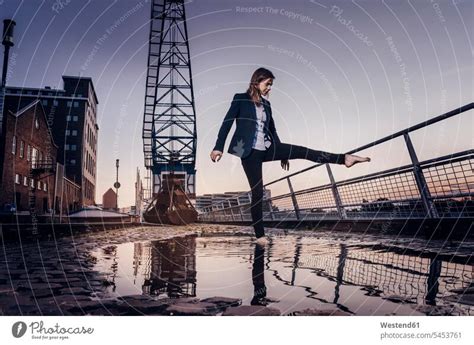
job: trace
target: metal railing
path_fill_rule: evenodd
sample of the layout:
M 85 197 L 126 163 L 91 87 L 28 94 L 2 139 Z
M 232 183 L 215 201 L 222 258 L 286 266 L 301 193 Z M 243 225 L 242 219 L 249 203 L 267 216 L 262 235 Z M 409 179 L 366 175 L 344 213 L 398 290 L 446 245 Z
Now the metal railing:
M 33 158 L 31 162 L 31 171 L 32 175 L 36 176 L 47 173 L 54 173 L 56 169 L 55 163 L 52 158 L 45 158 L 41 159 L 37 158 Z
M 420 162 L 410 136 L 412 132 L 474 109 L 474 102 L 459 108 L 347 152 L 351 154 L 385 143 L 396 138 L 403 137 L 411 162 L 411 164 L 337 182 L 328 163 L 319 163 L 265 184 L 265 189 L 280 183 L 286 184 L 288 192 L 268 198 L 263 199 L 263 220 L 314 220 L 369 219 L 378 218 L 382 219 L 429 218 L 433 219 L 444 218 L 474 217 L 474 150 L 471 149 Z M 250 203 L 240 204 L 229 200 L 220 200 L 204 208 L 199 216 L 200 221 L 215 222 L 228 222 L 251 221 Z M 302 190 L 294 191 L 292 179 L 308 171 L 325 166 L 330 183 Z
M 268 259 L 267 265 L 277 279 L 290 286 L 294 285 L 303 287 L 308 293 L 308 297 L 317 295 L 321 298 L 321 292 L 310 283 L 310 278 L 295 280 L 298 270 L 311 270 L 319 276 L 328 277 L 334 284 L 334 300 L 326 300 L 330 303 L 344 303 L 339 300 L 341 286 L 358 286 L 368 292 L 367 296 L 379 296 L 399 303 L 403 302 L 421 306 L 440 306 L 444 304 L 451 315 L 473 315 L 474 307 L 467 305 L 454 308 L 448 300 L 460 298 L 459 292 L 468 288 L 471 282 L 472 272 L 472 263 L 463 256 L 449 255 L 445 256 L 394 245 L 353 244 L 317 243 L 318 249 L 307 242 L 303 242 L 301 237 L 287 237 L 283 243 L 272 244 L 272 255 Z M 280 275 L 279 270 L 272 267 L 292 267 L 292 274 Z M 292 256 L 291 247 L 294 247 Z M 352 312 L 357 313 L 358 308 Z

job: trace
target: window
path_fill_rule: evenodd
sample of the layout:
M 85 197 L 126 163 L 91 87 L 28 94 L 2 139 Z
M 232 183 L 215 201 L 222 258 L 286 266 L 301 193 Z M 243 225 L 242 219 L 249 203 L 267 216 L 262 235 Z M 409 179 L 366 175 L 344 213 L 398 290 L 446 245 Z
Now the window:
M 71 116 L 67 115 L 69 116 L 66 116 L 66 121 L 69 121 L 67 122 L 71 121 Z
M 72 105 L 72 101 L 68 101 L 67 103 L 67 107 L 71 107 Z
M 75 108 L 79 107 L 79 102 L 75 101 L 73 104 L 73 105 Z
M 77 136 L 78 133 L 77 130 L 72 130 L 72 136 Z
M 34 179 L 31 178 L 30 181 L 30 187 L 33 188 L 34 188 Z
M 43 185 L 43 189 L 46 193 L 48 189 L 47 188 L 47 183 L 44 183 Z
M 32 167 L 35 168 L 36 168 L 38 164 L 39 152 L 36 148 L 33 147 L 32 150 L 32 155 L 31 153 L 32 161 Z
M 73 144 L 72 146 L 71 144 L 71 149 L 72 151 L 76 151 L 77 149 L 77 145 Z
M 69 136 L 70 134 L 70 130 L 66 130 L 65 133 L 66 136 Z
M 27 147 L 27 161 L 30 161 L 31 159 L 31 147 L 29 144 Z
M 65 144 L 65 150 L 70 150 L 70 145 L 69 144 Z
M 47 106 L 48 104 L 48 100 L 44 99 L 46 100 L 42 100 L 42 105 Z
M 23 184 L 24 186 L 28 186 L 28 178 L 25 176 L 23 176 Z
M 19 174 L 15 174 L 15 184 L 20 184 L 20 175 Z
M 37 189 L 40 190 L 41 190 L 41 181 L 37 181 Z
M 24 158 L 24 142 L 25 141 L 21 140 L 20 145 L 20 154 L 19 152 L 20 158 Z
M 71 165 L 75 165 L 76 164 L 76 160 L 75 159 L 71 159 L 70 162 Z
M 78 120 L 78 116 L 73 116 L 72 120 L 74 121 L 72 122 L 77 122 Z
M 12 142 L 12 154 L 15 155 L 16 155 L 16 137 L 14 134 Z
M 53 100 L 53 106 L 58 106 L 58 101 L 57 100 Z

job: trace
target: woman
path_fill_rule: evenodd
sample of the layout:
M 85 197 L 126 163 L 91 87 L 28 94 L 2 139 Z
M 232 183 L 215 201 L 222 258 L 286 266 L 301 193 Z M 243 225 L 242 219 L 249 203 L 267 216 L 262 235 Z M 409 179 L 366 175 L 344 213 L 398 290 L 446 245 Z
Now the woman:
M 282 169 L 289 170 L 289 159 L 306 159 L 314 162 L 343 164 L 348 168 L 359 162 L 370 161 L 370 158 L 347 154 L 337 154 L 314 150 L 301 146 L 293 145 L 281 142 L 277 134 L 272 116 L 271 105 L 267 99 L 275 78 L 271 71 L 264 68 L 259 68 L 253 74 L 247 92 L 235 94 L 230 107 L 220 128 L 215 146 L 210 156 L 214 163 L 221 159 L 226 138 L 235 118 L 236 121 L 236 129 L 229 146 L 228 152 L 241 158 L 241 162 L 250 186 L 252 199 L 251 204 L 251 212 L 254 230 L 257 238 L 256 243 L 263 245 L 267 243 L 262 218 L 263 183 L 262 178 L 262 162 L 281 160 Z

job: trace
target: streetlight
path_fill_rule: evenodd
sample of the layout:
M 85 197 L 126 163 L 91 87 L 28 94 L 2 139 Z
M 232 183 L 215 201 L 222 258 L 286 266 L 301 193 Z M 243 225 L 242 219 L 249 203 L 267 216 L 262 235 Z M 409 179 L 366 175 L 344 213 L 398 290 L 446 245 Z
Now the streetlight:
M 119 161 L 119 160 L 120 159 L 116 159 L 116 183 L 115 181 L 114 186 L 116 190 L 116 209 L 118 212 L 118 190 L 120 187 L 121 186 L 118 180 Z
M 15 21 L 9 19 L 5 19 L 4 21 L 3 36 L 2 44 L 4 45 L 4 59 L 2 76 L 1 87 L 4 87 L 6 84 L 6 79 L 8 67 L 8 60 L 10 47 L 14 46 L 13 39 L 13 30 L 16 23 Z

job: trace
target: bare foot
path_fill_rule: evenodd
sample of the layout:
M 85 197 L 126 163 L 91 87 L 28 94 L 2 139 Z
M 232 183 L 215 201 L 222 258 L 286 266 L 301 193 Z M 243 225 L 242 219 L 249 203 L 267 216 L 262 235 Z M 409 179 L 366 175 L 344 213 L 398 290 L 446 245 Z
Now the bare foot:
M 255 240 L 254 243 L 262 247 L 265 247 L 268 243 L 269 242 L 267 237 L 266 236 L 262 236 L 264 237 L 261 237 Z
M 371 159 L 368 157 L 361 157 L 356 155 L 346 154 L 345 157 L 345 166 L 349 168 L 350 167 L 358 163 L 365 162 L 370 162 Z

